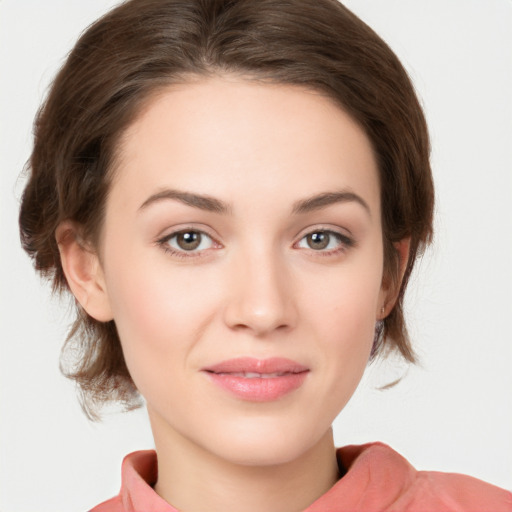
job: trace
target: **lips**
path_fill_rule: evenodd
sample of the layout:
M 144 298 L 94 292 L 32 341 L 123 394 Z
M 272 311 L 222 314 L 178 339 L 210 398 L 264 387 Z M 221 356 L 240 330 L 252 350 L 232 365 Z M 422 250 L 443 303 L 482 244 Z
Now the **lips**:
M 289 359 L 281 358 L 260 359 L 244 357 L 224 361 L 201 369 L 211 381 L 222 389 L 242 400 L 261 402 L 277 400 L 297 389 L 302 385 L 309 372 L 309 368 Z

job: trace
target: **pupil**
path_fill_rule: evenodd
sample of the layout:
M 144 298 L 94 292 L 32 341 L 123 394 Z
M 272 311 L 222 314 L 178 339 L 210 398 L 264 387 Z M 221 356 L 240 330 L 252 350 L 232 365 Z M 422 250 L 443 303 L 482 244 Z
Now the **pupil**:
M 200 245 L 201 239 L 201 235 L 196 232 L 186 232 L 180 233 L 177 237 L 177 242 L 180 248 L 187 250 L 191 250 L 195 249 Z
M 319 249 L 323 249 L 327 247 L 329 243 L 329 234 L 322 232 L 311 233 L 307 238 L 308 244 L 310 248 L 318 250 Z

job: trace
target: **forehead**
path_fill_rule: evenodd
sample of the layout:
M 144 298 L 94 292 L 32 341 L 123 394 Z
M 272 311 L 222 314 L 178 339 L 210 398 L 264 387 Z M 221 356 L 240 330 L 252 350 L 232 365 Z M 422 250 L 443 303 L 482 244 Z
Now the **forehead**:
M 154 96 L 123 135 L 119 149 L 112 194 L 141 199 L 162 187 L 178 188 L 218 196 L 232 200 L 243 199 L 242 190 L 251 191 L 251 195 L 275 195 L 279 190 L 283 201 L 289 195 L 307 195 L 335 188 L 357 188 L 352 192 L 365 193 L 369 203 L 379 199 L 377 169 L 370 141 L 358 124 L 332 100 L 317 92 L 295 86 L 270 84 L 233 77 L 214 77 L 170 86 Z

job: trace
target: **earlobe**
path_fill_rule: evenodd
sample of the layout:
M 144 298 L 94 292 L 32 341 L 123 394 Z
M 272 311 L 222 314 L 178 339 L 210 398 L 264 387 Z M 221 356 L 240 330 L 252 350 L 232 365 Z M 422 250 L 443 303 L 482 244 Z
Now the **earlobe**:
M 410 243 L 411 242 L 410 238 L 405 238 L 397 242 L 393 243 L 394 249 L 396 250 L 398 257 L 398 272 L 395 278 L 391 278 L 389 277 L 383 280 L 383 284 L 381 290 L 381 300 L 379 303 L 380 310 L 377 316 L 378 319 L 384 319 L 391 311 L 398 297 L 403 279 L 409 259 Z
M 113 319 L 111 308 L 103 273 L 97 254 L 81 239 L 79 227 L 71 221 L 65 221 L 58 225 L 55 235 L 59 250 L 63 270 L 69 287 L 75 298 L 89 315 L 100 322 L 106 322 Z

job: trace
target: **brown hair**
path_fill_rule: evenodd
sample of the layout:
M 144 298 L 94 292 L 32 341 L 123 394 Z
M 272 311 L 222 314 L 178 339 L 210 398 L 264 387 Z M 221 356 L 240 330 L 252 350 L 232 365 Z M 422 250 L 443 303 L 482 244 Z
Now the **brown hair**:
M 410 363 L 415 360 L 403 317 L 403 295 L 417 255 L 431 239 L 434 194 L 429 161 L 429 140 L 424 116 L 409 78 L 393 51 L 365 24 L 336 0 L 128 0 L 97 21 L 81 36 L 55 80 L 35 122 L 35 143 L 29 166 L 30 176 L 22 199 L 20 225 L 22 243 L 42 275 L 52 279 L 55 292 L 68 289 L 54 233 L 59 223 L 68 218 L 83 227 L 83 236 L 95 246 L 101 229 L 117 141 L 156 90 L 189 77 L 233 72 L 255 79 L 302 86 L 319 91 L 331 97 L 361 125 L 374 146 L 380 172 L 385 274 L 391 283 L 399 280 L 399 260 L 393 243 L 411 237 L 410 255 L 395 306 L 384 321 L 385 348 L 398 350 Z M 90 417 L 96 417 L 96 406 L 108 401 L 122 401 L 129 408 L 137 405 L 138 394 L 125 364 L 114 321 L 101 323 L 87 315 L 77 302 L 77 317 L 64 347 L 62 362 L 72 353 L 75 365 L 62 371 L 76 381 L 82 393 L 82 405 Z

